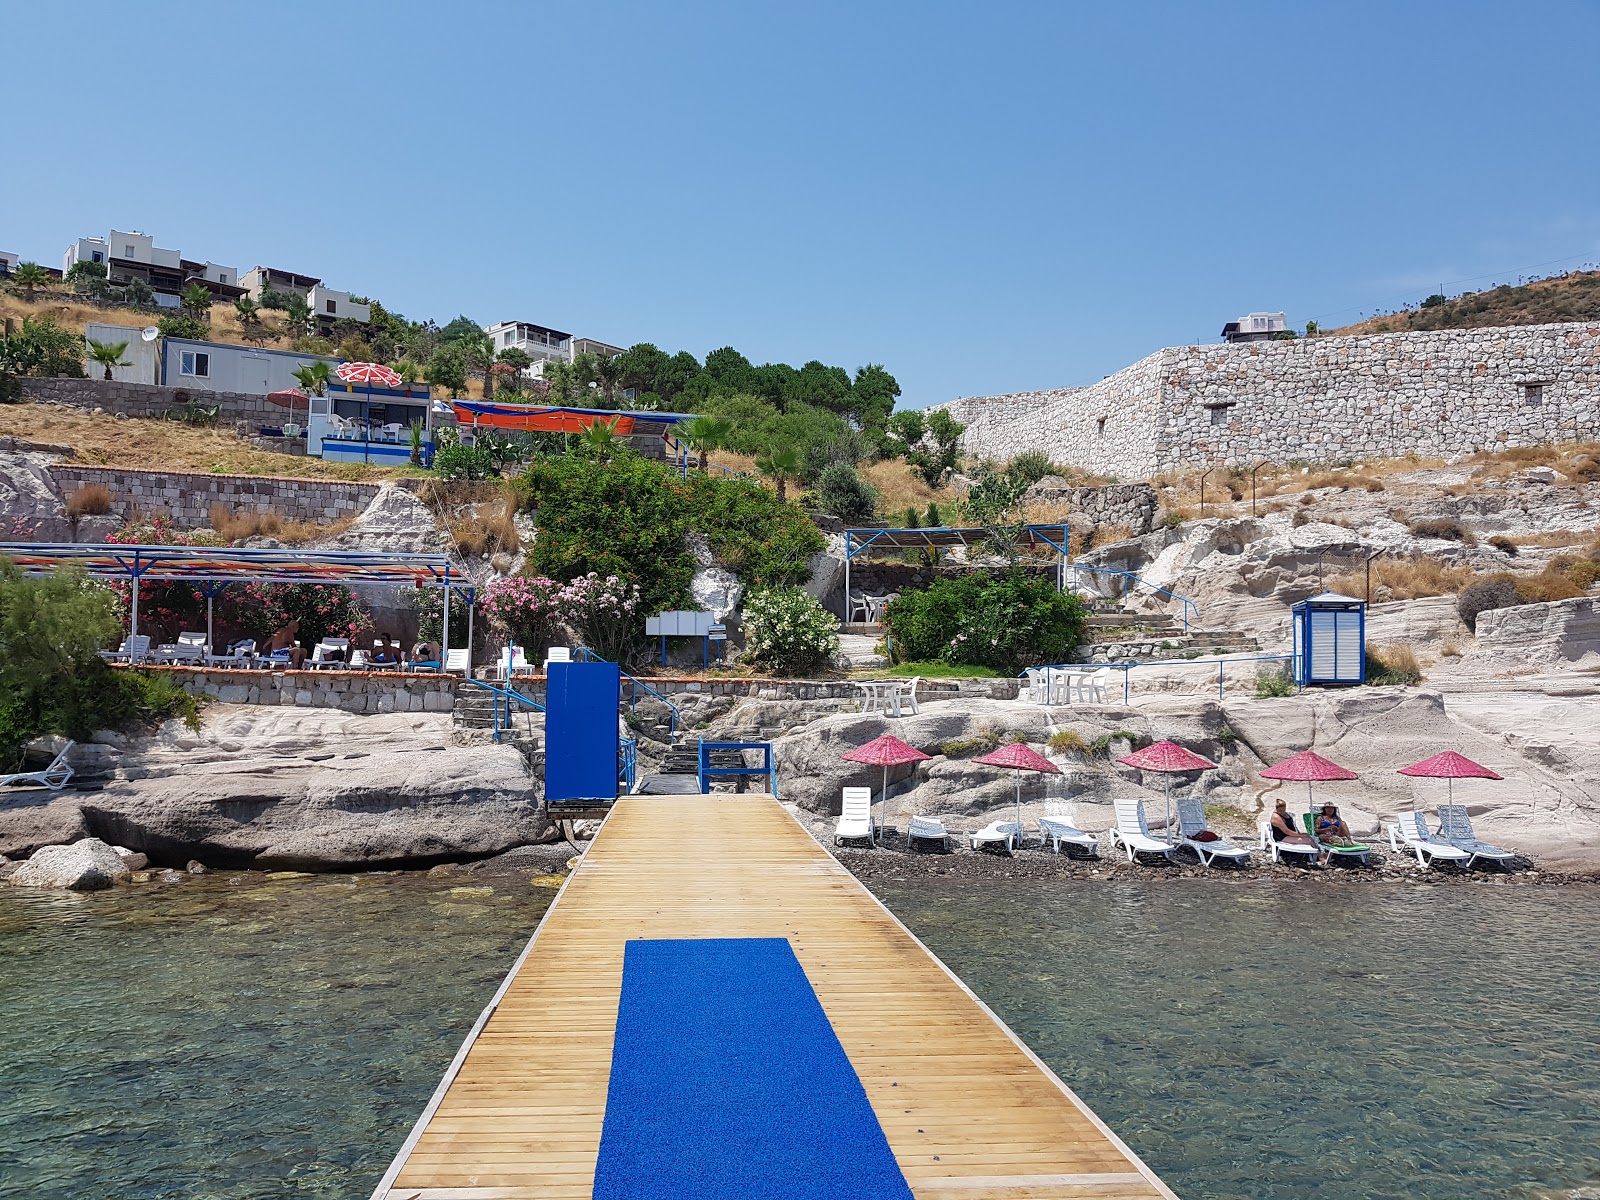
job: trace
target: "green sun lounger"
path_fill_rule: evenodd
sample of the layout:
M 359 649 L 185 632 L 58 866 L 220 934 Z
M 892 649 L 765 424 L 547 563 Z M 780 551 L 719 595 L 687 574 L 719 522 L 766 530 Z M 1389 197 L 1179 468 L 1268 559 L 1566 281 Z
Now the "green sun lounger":
M 1342 845 L 1321 841 L 1316 834 L 1316 815 L 1311 813 L 1302 813 L 1302 821 L 1307 834 L 1322 848 L 1326 850 L 1332 855 L 1360 859 L 1364 865 L 1367 861 L 1367 856 L 1372 853 L 1372 847 L 1360 844 Z

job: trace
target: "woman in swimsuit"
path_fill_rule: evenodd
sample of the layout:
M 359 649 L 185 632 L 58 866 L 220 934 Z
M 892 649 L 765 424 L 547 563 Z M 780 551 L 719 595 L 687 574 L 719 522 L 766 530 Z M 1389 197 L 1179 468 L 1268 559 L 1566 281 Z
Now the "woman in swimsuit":
M 1272 837 L 1275 842 L 1316 847 L 1317 843 L 1309 835 L 1296 831 L 1288 816 L 1286 801 L 1280 797 L 1276 802 L 1275 808 L 1270 818 L 1269 825 Z M 1326 864 L 1328 853 L 1319 849 L 1318 864 Z

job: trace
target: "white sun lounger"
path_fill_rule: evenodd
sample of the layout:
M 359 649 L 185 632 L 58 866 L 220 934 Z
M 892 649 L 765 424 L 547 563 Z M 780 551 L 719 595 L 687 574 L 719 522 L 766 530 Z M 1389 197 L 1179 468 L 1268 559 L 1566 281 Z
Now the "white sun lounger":
M 69 782 L 75 772 L 65 761 L 76 743 L 69 740 L 64 747 L 47 767 L 39 771 L 0 775 L 0 787 L 27 785 L 46 788 L 52 792 L 59 791 Z
M 841 844 L 844 839 L 875 839 L 876 827 L 872 813 L 872 789 L 868 787 L 844 787 L 842 791 L 841 813 L 836 823 L 835 844 Z
M 1039 821 L 1042 844 L 1049 845 L 1055 853 L 1060 853 L 1063 845 L 1069 846 L 1068 856 L 1098 858 L 1098 840 L 1096 836 L 1081 829 L 1076 826 L 1069 802 L 1057 799 L 1045 801 L 1045 814 Z M 1080 852 L 1087 852 L 1074 855 L 1073 848 Z
M 1435 861 L 1445 861 L 1469 866 L 1474 857 L 1470 852 L 1433 837 L 1428 828 L 1425 813 L 1402 813 L 1394 824 L 1387 827 L 1391 846 L 1396 853 L 1413 852 L 1420 867 L 1428 868 Z
M 907 836 L 909 841 L 914 840 L 940 841 L 947 850 L 952 838 L 942 819 L 938 817 L 911 815 L 908 820 Z
M 1320 857 L 1322 851 L 1317 844 L 1291 843 L 1279 841 L 1272 836 L 1272 828 L 1269 815 L 1268 819 L 1261 828 L 1259 849 L 1268 854 L 1271 863 L 1282 863 L 1287 856 L 1316 859 Z
M 1003 843 L 1008 850 L 1016 848 L 1020 844 L 1023 832 L 1022 825 L 1016 822 L 995 821 L 970 835 L 971 846 L 975 850 L 987 845 Z
M 1114 800 L 1113 805 L 1116 817 L 1116 825 L 1109 833 L 1113 845 L 1124 849 L 1130 862 L 1134 861 L 1139 853 L 1158 854 L 1170 860 L 1175 847 L 1167 841 L 1155 838 L 1149 831 L 1144 814 L 1143 801 L 1139 799 Z
M 1477 839 L 1466 806 L 1446 804 L 1438 807 L 1440 820 L 1439 837 L 1458 849 L 1468 852 L 1472 856 L 1467 865 L 1472 866 L 1479 860 L 1500 862 L 1517 857 L 1516 853 L 1488 844 Z
M 345 669 L 351 666 L 349 649 L 350 645 L 349 639 L 341 638 L 324 638 L 314 648 L 309 666 L 314 670 L 324 668 L 335 669 Z M 343 650 L 343 655 L 338 659 L 329 659 L 328 654 Z
M 1196 835 L 1207 830 L 1207 825 L 1202 801 L 1192 800 L 1179 800 L 1176 805 L 1179 833 L 1179 845 L 1193 850 L 1198 856 L 1202 866 L 1209 867 L 1219 858 L 1232 862 L 1240 866 L 1248 866 L 1250 862 L 1249 851 L 1237 847 L 1219 837 L 1214 840 L 1197 840 Z
M 99 656 L 110 662 L 121 661 L 129 663 L 141 661 L 148 657 L 151 647 L 151 637 L 147 635 L 135 635 L 124 639 L 118 651 L 101 651 Z

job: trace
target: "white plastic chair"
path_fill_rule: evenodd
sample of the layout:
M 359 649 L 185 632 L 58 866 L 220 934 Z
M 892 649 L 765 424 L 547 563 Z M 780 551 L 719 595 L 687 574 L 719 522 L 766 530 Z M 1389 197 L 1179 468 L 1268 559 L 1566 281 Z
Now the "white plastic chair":
M 1133 862 L 1139 853 L 1158 854 L 1170 860 L 1175 848 L 1170 842 L 1155 838 L 1149 831 L 1144 812 L 1143 801 L 1139 799 L 1113 800 L 1116 823 L 1110 834 L 1112 845 L 1121 847 L 1126 852 L 1128 861 Z
M 911 842 L 919 840 L 928 841 L 940 841 L 945 849 L 949 849 L 951 836 L 942 819 L 938 817 L 920 816 L 909 816 L 907 829 L 908 847 Z
M 31 784 L 57 793 L 73 778 L 74 771 L 66 762 L 66 758 L 75 745 L 75 741 L 68 741 L 65 746 L 47 767 L 39 771 L 0 775 L 0 787 L 9 787 L 21 784 Z
M 872 814 L 872 788 L 859 786 L 842 788 L 841 813 L 836 823 L 835 844 L 840 845 L 844 839 L 863 839 L 876 840 L 877 827 Z
M 289 438 L 298 438 L 303 431 L 302 426 L 294 422 L 286 422 L 281 427 L 284 437 Z
M 125 638 L 118 651 L 101 651 L 100 656 L 108 661 L 121 661 L 130 663 L 142 661 L 150 655 L 151 639 L 149 635 L 135 635 Z
M 1501 862 L 1518 856 L 1515 852 L 1506 850 L 1478 840 L 1466 807 L 1462 805 L 1445 804 L 1438 807 L 1440 821 L 1439 836 L 1457 848 L 1466 851 L 1473 856 L 1467 866 L 1472 866 L 1480 859 L 1488 861 Z
M 1267 821 L 1261 826 L 1259 849 L 1268 854 L 1270 863 L 1281 863 L 1286 856 L 1309 857 L 1313 859 L 1319 858 L 1322 852 L 1318 845 L 1282 842 L 1272 836 L 1272 828 L 1269 814 Z
M 1195 835 L 1208 831 L 1202 802 L 1191 799 L 1176 802 L 1179 834 L 1179 844 L 1196 852 L 1202 866 L 1210 867 L 1218 857 L 1241 866 L 1249 866 L 1250 852 L 1219 838 L 1215 840 L 1197 840 Z
M 210 647 L 206 644 L 205 633 L 183 631 L 179 633 L 177 641 L 172 648 L 170 656 L 174 662 L 204 662 L 208 655 Z
M 1105 688 L 1111 676 L 1111 669 L 1107 667 L 1095 671 L 1077 676 L 1078 700 L 1083 703 L 1103 704 L 1105 700 Z
M 312 669 L 333 668 L 344 668 L 350 665 L 348 661 L 350 643 L 348 638 L 325 638 L 315 646 L 310 664 Z M 328 659 L 328 655 L 337 649 L 345 652 L 344 657 L 338 660 Z
M 1400 815 L 1395 823 L 1387 827 L 1391 847 L 1397 853 L 1413 852 L 1421 868 L 1429 868 L 1436 860 L 1470 866 L 1474 856 L 1470 852 L 1433 837 L 1428 828 L 1424 813 L 1415 812 Z
M 466 674 L 469 669 L 469 651 L 464 648 L 459 649 L 451 649 L 446 652 L 446 657 L 443 667 L 444 672 Z
M 892 715 L 899 718 L 902 714 L 902 705 L 908 705 L 912 714 L 920 714 L 917 698 L 917 690 L 920 683 L 920 677 L 914 677 L 907 682 L 901 684 L 892 691 L 889 698 L 892 706 Z
M 543 665 L 547 673 L 551 663 L 569 663 L 573 662 L 571 649 L 566 646 L 553 646 L 547 648 Z
M 1088 852 L 1080 857 L 1098 858 L 1098 840 L 1096 836 L 1077 827 L 1070 802 L 1062 799 L 1047 799 L 1045 803 L 1045 815 L 1039 819 L 1042 844 L 1050 845 L 1054 853 L 1060 853 L 1063 845 L 1069 846 L 1068 855 L 1074 857 L 1073 848 Z
M 987 845 L 1003 843 L 1009 851 L 1020 846 L 1024 830 L 1020 823 L 1012 822 L 995 821 L 970 835 L 971 847 L 975 850 Z
M 858 623 L 858 615 L 860 623 L 872 623 L 872 602 L 871 598 L 861 593 L 852 593 L 849 598 L 849 619 L 851 623 Z

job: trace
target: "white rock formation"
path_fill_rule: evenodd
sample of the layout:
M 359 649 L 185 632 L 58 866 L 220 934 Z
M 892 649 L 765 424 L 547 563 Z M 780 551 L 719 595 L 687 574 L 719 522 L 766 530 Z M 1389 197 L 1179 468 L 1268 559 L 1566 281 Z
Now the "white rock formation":
M 131 879 L 131 870 L 116 849 L 95 838 L 85 838 L 68 845 L 45 846 L 39 849 L 24 863 L 5 878 L 11 885 L 88 891 L 101 890 Z

